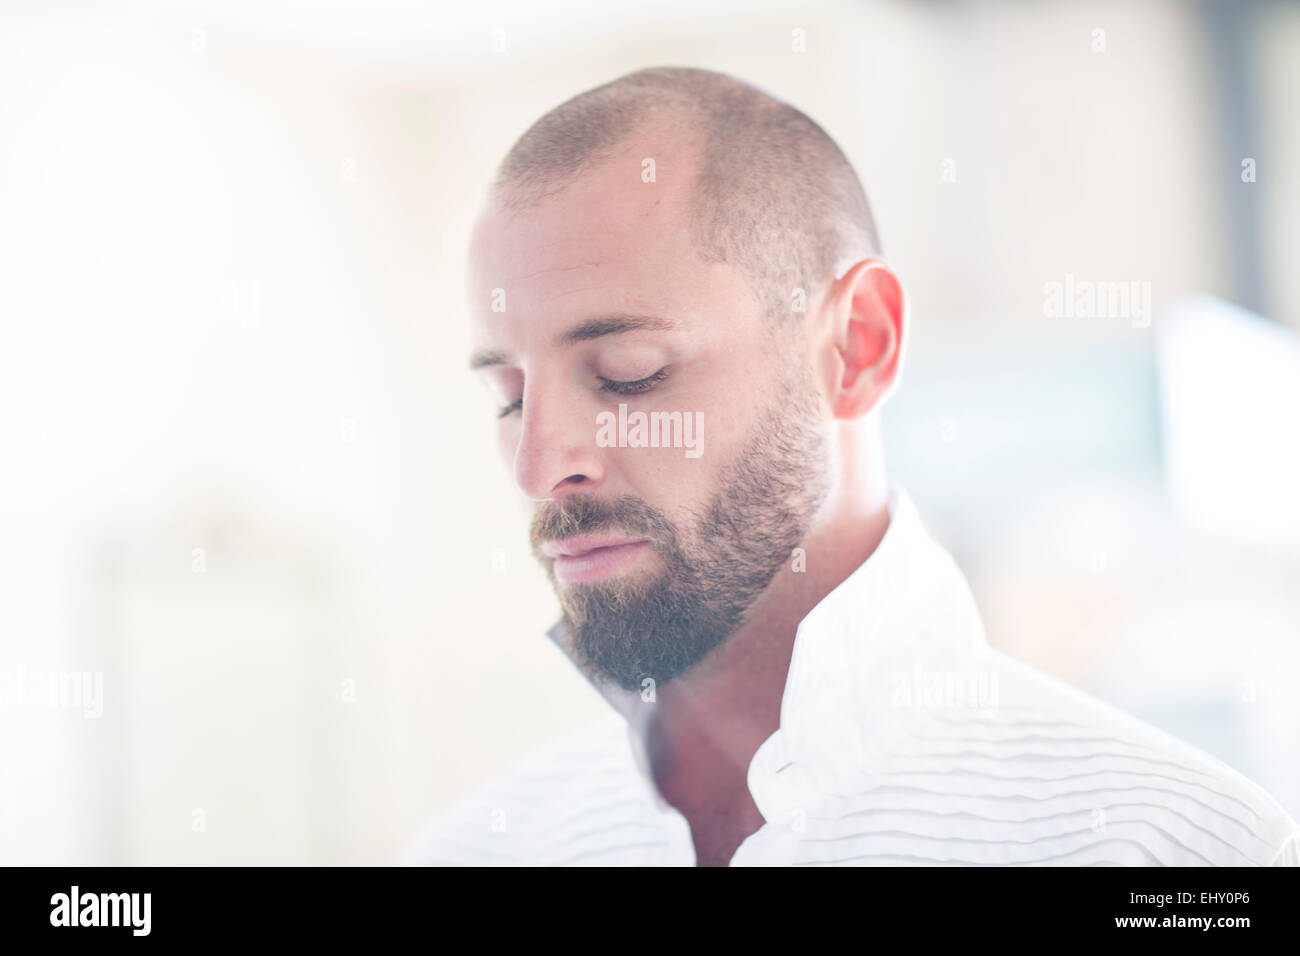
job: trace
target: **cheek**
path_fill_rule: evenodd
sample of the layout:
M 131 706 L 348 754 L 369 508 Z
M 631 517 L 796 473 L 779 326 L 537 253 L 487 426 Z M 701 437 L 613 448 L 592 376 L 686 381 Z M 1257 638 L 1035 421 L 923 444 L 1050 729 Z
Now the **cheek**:
M 664 515 L 677 530 L 684 543 L 690 540 L 699 516 L 705 514 L 720 490 L 720 459 L 717 452 L 709 443 L 706 429 L 702 455 L 695 458 L 686 457 L 687 448 L 617 449 L 617 455 L 607 458 L 607 466 L 617 470 L 619 485 Z

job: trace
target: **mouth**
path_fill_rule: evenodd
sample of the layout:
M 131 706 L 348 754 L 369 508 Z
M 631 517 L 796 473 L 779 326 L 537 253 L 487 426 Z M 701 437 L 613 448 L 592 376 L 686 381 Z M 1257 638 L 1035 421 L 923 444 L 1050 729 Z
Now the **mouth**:
M 600 536 L 579 536 L 559 541 L 545 542 L 541 547 L 542 554 L 551 559 L 556 580 L 567 584 L 586 583 L 628 571 L 650 546 L 649 540 Z

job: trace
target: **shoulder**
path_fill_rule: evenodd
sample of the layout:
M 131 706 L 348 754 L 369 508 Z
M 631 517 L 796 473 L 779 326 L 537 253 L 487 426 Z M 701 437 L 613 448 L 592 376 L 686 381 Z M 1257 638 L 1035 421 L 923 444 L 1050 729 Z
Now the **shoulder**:
M 433 817 L 407 846 L 401 859 L 402 865 L 482 865 L 558 863 L 583 852 L 584 830 L 635 826 L 645 801 L 622 719 L 611 715 L 549 742 L 458 800 L 450 809 Z
M 973 659 L 988 681 L 980 708 L 941 707 L 918 724 L 905 756 L 894 764 L 900 782 L 913 788 L 912 803 L 928 803 L 940 812 L 958 810 L 971 816 L 964 853 L 997 852 L 1009 863 L 1055 862 L 1076 865 L 1107 863 L 1171 865 L 1298 865 L 1300 852 L 1297 824 L 1269 793 L 1218 759 L 1047 674 L 989 650 Z M 962 853 L 962 839 L 950 844 Z

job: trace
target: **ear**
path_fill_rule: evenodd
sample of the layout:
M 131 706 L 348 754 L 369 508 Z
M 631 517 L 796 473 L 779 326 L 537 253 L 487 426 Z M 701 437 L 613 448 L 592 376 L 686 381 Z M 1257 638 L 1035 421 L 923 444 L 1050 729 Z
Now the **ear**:
M 831 383 L 830 404 L 837 419 L 850 420 L 862 417 L 879 407 L 893 390 L 900 373 L 906 334 L 906 301 L 901 282 L 882 260 L 872 258 L 859 261 L 832 285 L 828 304 L 832 312 L 835 380 Z

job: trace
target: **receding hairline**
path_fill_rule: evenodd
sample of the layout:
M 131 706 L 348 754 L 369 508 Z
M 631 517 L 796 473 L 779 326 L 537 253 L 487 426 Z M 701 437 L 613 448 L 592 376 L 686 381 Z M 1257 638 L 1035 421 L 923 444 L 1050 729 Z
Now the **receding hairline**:
M 739 79 L 706 70 L 663 67 L 637 71 L 572 97 L 543 115 L 517 140 L 500 165 L 490 191 L 494 204 L 511 213 L 524 211 L 568 188 L 590 170 L 605 164 L 633 136 L 661 123 L 682 130 L 693 151 L 694 182 L 691 187 L 692 225 L 698 247 L 710 258 L 731 264 L 743 272 L 769 313 L 788 311 L 791 294 L 798 288 L 808 291 L 832 278 L 843 262 L 880 253 L 874 221 L 861 184 L 843 151 L 818 124 L 794 107 Z

